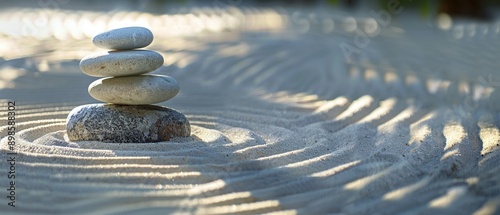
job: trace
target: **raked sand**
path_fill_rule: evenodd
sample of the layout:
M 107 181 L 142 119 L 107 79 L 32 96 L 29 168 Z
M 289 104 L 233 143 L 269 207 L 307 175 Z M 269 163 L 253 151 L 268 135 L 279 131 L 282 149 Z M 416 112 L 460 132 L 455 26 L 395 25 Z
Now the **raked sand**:
M 0 60 L 1 108 L 0 134 L 6 135 L 7 100 L 16 100 L 16 209 L 7 206 L 7 141 L 2 139 L 0 154 L 1 212 L 5 214 L 222 214 L 230 213 L 262 214 L 500 214 L 500 208 L 500 80 L 498 71 L 500 59 L 497 24 L 477 26 L 476 34 L 470 34 L 465 26 L 461 36 L 452 31 L 442 31 L 424 24 L 420 25 L 402 19 L 385 28 L 348 62 L 338 46 L 343 43 L 353 44 L 354 33 L 349 33 L 338 22 L 334 31 L 327 32 L 324 25 L 311 25 L 305 32 L 293 25 L 270 32 L 256 31 L 209 33 L 186 37 L 158 36 L 148 49 L 157 50 L 165 57 L 165 65 L 157 72 L 175 77 L 181 86 L 180 94 L 172 100 L 159 104 L 174 108 L 186 114 L 192 125 L 192 136 L 167 142 L 132 144 L 116 144 L 96 142 L 70 142 L 65 139 L 65 119 L 70 110 L 80 104 L 97 103 L 86 93 L 87 85 L 96 79 L 79 72 L 78 60 L 96 50 L 88 39 L 61 41 L 50 39 L 42 42 L 18 39 L 15 44 L 25 44 L 27 49 L 7 51 Z M 2 41 L 13 41 L 3 36 Z M 485 34 L 480 27 L 489 30 Z

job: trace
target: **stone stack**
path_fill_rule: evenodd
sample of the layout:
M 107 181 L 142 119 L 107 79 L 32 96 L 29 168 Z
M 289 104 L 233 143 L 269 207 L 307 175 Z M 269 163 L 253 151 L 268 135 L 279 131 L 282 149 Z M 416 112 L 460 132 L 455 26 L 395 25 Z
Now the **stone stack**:
M 81 60 L 80 67 L 84 74 L 95 77 L 104 77 L 90 84 L 88 91 L 92 97 L 107 104 L 94 104 L 80 106 L 72 110 L 67 119 L 67 133 L 69 140 L 74 141 L 86 140 L 91 141 L 114 142 L 151 142 L 166 141 L 174 137 L 186 137 L 190 135 L 190 124 L 183 114 L 167 107 L 152 105 L 175 97 L 179 91 L 179 86 L 176 80 L 170 76 L 146 74 L 160 68 L 164 61 L 163 57 L 157 52 L 146 50 L 136 50 L 148 46 L 153 40 L 153 35 L 150 30 L 140 27 L 128 27 L 113 30 L 99 34 L 93 38 L 92 43 L 98 47 L 112 50 L 105 52 L 101 52 L 90 55 Z

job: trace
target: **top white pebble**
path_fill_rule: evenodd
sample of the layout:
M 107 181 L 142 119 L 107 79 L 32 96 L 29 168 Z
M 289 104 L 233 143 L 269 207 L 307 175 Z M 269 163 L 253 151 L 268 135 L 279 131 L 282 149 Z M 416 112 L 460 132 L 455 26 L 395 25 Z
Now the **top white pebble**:
M 92 39 L 93 44 L 98 47 L 107 49 L 122 50 L 127 50 L 145 47 L 149 45 L 153 40 L 153 36 L 152 32 L 148 29 L 143 27 L 127 27 L 123 28 L 115 29 L 108 31 L 104 32 L 97 35 Z

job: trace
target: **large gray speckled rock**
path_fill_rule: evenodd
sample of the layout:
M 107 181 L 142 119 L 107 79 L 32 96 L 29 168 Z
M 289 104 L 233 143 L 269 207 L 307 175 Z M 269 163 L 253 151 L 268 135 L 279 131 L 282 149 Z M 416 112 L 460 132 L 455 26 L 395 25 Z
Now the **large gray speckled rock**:
M 101 48 L 110 49 L 114 49 L 123 50 L 139 48 L 145 47 L 149 45 L 153 40 L 153 34 L 149 29 L 141 27 L 126 27 L 124 28 L 115 29 L 101 33 L 93 37 L 92 41 L 94 45 Z
M 153 104 L 168 100 L 176 96 L 180 89 L 176 80 L 170 76 L 158 75 L 139 75 L 137 76 L 132 76 L 108 78 L 103 78 L 95 81 L 89 85 L 88 91 L 91 96 L 96 99 L 103 102 L 118 104 L 138 105 Z
M 66 129 L 69 140 L 74 141 L 98 141 L 114 143 L 138 143 L 167 141 L 174 137 L 186 137 L 190 136 L 190 124 L 186 117 L 181 113 L 175 110 L 161 106 L 149 105 L 133 106 L 109 104 L 91 104 L 77 107 L 70 112 L 67 119 L 67 125 Z
M 162 55 L 156 52 L 147 50 L 131 50 L 127 51 L 119 51 L 99 52 L 86 56 L 80 62 L 79 66 L 84 73 L 90 76 L 96 77 L 119 76 L 126 76 L 144 74 L 155 70 L 161 67 L 165 61 Z

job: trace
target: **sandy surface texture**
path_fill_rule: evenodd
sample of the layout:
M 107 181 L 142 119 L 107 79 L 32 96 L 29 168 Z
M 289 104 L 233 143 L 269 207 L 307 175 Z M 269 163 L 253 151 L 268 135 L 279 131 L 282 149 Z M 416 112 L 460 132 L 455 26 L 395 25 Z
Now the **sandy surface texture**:
M 15 101 L 16 126 L 15 165 L 16 209 L 8 206 L 7 192 L 10 150 L 7 137 L 0 142 L 0 211 L 7 214 L 252 214 L 500 214 L 500 83 L 499 24 L 456 23 L 447 31 L 426 24 L 412 21 L 414 17 L 396 19 L 389 27 L 381 27 L 379 34 L 371 35 L 367 46 L 355 47 L 356 28 L 366 26 L 368 18 L 327 18 L 336 25 L 318 24 L 305 16 L 282 12 L 280 22 L 249 30 L 233 28 L 190 35 L 172 35 L 153 30 L 158 36 L 148 48 L 163 54 L 165 65 L 154 73 L 175 77 L 181 86 L 178 97 L 160 104 L 183 112 L 191 122 L 192 136 L 167 142 L 140 144 L 129 143 L 71 142 L 65 138 L 65 120 L 70 110 L 81 104 L 98 103 L 87 94 L 87 86 L 96 78 L 85 76 L 78 68 L 79 59 L 97 50 L 86 37 L 61 40 L 55 36 L 41 41 L 28 38 L 0 37 L 13 50 L 3 50 L 0 60 L 0 134 L 7 135 L 8 101 Z M 342 43 L 354 46 L 358 51 L 348 58 L 342 50 Z M 303 23 L 297 17 L 305 19 L 309 24 L 306 30 Z M 348 27 L 352 21 L 359 23 L 355 28 Z

